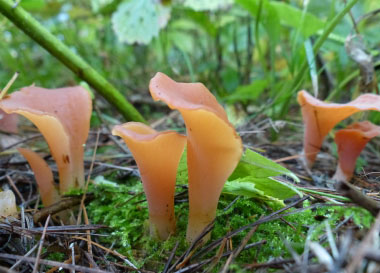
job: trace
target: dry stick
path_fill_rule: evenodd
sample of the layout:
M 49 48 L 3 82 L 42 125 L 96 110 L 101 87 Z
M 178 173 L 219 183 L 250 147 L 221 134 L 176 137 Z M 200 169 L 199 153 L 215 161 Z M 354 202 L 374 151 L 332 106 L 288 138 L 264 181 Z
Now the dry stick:
M 177 260 L 168 271 L 168 272 L 172 272 L 174 269 L 178 269 L 177 267 L 181 262 L 183 265 L 183 261 L 187 259 L 192 250 L 200 246 L 201 241 L 203 237 L 209 233 L 212 229 L 214 225 L 215 221 L 215 218 L 211 223 L 207 225 L 200 235 L 194 240 L 188 248 L 186 252 L 180 256 Z
M 34 245 L 24 256 L 25 257 L 27 257 L 34 252 L 35 249 L 37 248 L 38 244 Z M 10 269 L 9 267 L 9 270 L 16 269 L 17 266 L 21 263 L 22 263 L 23 260 L 21 260 L 17 261 Z
M 4 88 L 1 92 L 0 95 L 0 100 L 4 97 L 9 89 L 15 81 L 17 78 L 19 74 L 20 73 L 16 72 Z
M 20 199 L 21 199 L 22 203 L 25 203 L 25 201 L 23 197 L 19 191 L 15 184 L 9 175 L 6 175 L 6 177 L 11 186 L 14 190 Z
M 58 270 L 59 270 L 60 267 L 54 267 L 49 270 L 45 272 L 47 273 L 52 273 Z M 72 264 L 72 257 L 69 257 L 68 259 L 63 262 L 66 264 Z M 80 255 L 76 255 L 75 258 L 76 260 L 80 258 Z
M 96 153 L 99 141 L 100 132 L 99 128 L 97 132 L 96 140 L 91 162 L 90 168 L 88 173 L 87 180 L 85 186 L 83 195 L 81 201 L 77 219 L 77 224 L 79 224 L 81 219 L 82 209 L 84 206 L 84 201 L 85 201 L 89 183 L 95 160 L 96 156 Z
M 348 273 L 354 273 L 364 257 L 366 253 L 369 246 L 373 241 L 374 236 L 378 234 L 380 229 L 380 212 L 379 212 L 376 218 L 375 222 L 372 226 L 370 230 L 357 248 L 351 262 L 350 262 L 346 268 L 345 272 Z
M 80 204 L 82 200 L 78 197 L 73 197 L 71 198 L 65 198 L 58 202 L 50 206 L 44 208 L 34 214 L 33 219 L 35 223 L 42 221 L 50 214 L 53 215 L 61 211 L 72 207 Z M 92 195 L 87 195 L 87 197 L 86 201 L 90 201 L 95 197 Z
M 131 262 L 127 259 L 127 257 L 121 254 L 114 250 L 109 249 L 95 242 L 92 242 L 93 245 L 97 246 L 97 247 L 102 249 L 108 253 L 112 254 L 117 257 L 118 257 L 128 264 L 130 266 L 135 270 L 136 270 L 139 272 L 143 272 L 143 270 L 139 269 Z M 87 241 L 87 239 L 81 237 L 73 236 L 72 238 L 80 240 Z
M 43 259 L 40 259 L 38 263 L 42 264 L 55 267 L 61 267 L 69 270 L 73 269 L 77 271 L 80 271 L 84 273 L 111 273 L 111 272 L 98 269 L 93 269 L 82 266 L 78 266 L 78 265 L 74 266 L 70 264 L 66 264 L 61 262 L 57 262 Z M 23 256 L 4 253 L 0 253 L 0 258 L 16 260 L 22 260 L 28 262 L 35 262 L 37 258 L 29 257 L 25 257 Z
M 40 261 L 40 257 L 43 245 L 46 232 L 47 227 L 50 219 L 50 215 L 49 215 L 46 220 L 43 232 L 40 240 L 39 247 L 37 253 L 37 255 L 34 268 L 32 273 L 37 273 L 39 261 Z
M 259 225 L 252 227 L 251 229 L 246 235 L 242 241 L 240 245 L 236 250 L 232 252 L 225 264 L 222 271 L 220 272 L 225 273 L 229 270 L 228 269 L 229 265 L 232 263 L 233 259 L 234 259 L 237 257 L 247 244 L 249 240 L 257 229 Z
M 257 221 L 230 232 L 225 235 L 224 237 L 232 237 L 237 234 L 244 230 L 260 224 L 274 220 L 276 220 L 291 214 L 297 213 L 304 210 L 313 208 L 318 206 L 317 204 L 291 212 L 287 214 L 277 215 L 303 202 L 310 198 L 307 196 L 304 197 L 290 204 L 283 208 L 268 215 Z M 217 245 L 220 244 L 223 239 L 224 238 L 219 238 L 206 246 L 202 249 L 196 254 L 195 254 L 193 258 L 200 256 L 204 253 L 211 248 L 213 248 Z
M 177 271 L 175 271 L 175 273 L 192 272 L 193 272 L 206 264 L 212 262 L 215 258 L 213 257 L 200 262 L 199 263 L 190 265 Z M 261 240 L 261 241 L 254 243 L 249 244 L 244 247 L 244 250 L 249 249 L 253 247 L 258 246 L 264 244 L 266 244 L 267 241 L 265 240 Z M 222 254 L 221 258 L 225 257 L 231 254 L 233 252 L 231 251 L 227 251 L 226 253 Z
M 211 264 L 206 270 L 205 272 L 210 272 L 216 265 L 219 262 L 223 255 L 223 252 L 227 242 L 227 238 L 224 238 L 215 256 L 214 258 L 213 256 L 213 260 Z
M 88 253 L 92 260 L 93 260 L 92 243 L 90 230 L 86 230 L 86 235 L 88 242 L 87 246 L 88 248 Z M 89 221 L 86 208 L 83 204 L 83 213 L 86 225 L 89 225 Z M 92 268 L 92 264 L 90 264 L 91 269 Z
M 336 186 L 338 190 L 339 191 L 345 196 L 349 198 L 356 204 L 361 207 L 362 207 L 367 210 L 374 216 L 375 216 L 379 213 L 380 209 L 380 203 L 368 197 L 353 186 L 348 183 L 343 181 L 339 181 Z
M 162 273 L 167 273 L 171 262 L 173 259 L 176 251 L 179 245 L 179 242 L 181 241 L 177 241 L 173 249 L 172 250 L 168 260 L 166 264 L 165 265 L 164 269 Z

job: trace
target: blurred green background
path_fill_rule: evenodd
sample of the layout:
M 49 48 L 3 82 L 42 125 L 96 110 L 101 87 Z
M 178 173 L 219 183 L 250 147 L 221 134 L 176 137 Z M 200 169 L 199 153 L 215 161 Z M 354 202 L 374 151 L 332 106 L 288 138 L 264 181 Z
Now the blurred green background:
M 360 66 L 350 56 L 346 45 L 349 35 L 355 35 L 359 45 L 354 46 L 362 49 L 371 57 L 375 67 L 379 60 L 380 38 L 379 1 L 367 0 L 357 1 L 350 13 L 346 13 L 326 38 L 322 37 L 326 28 L 350 1 L 332 0 L 304 1 L 234 0 L 161 0 L 90 0 L 63 1 L 57 0 L 22 0 L 19 4 L 29 12 L 53 34 L 74 52 L 82 57 L 116 87 L 132 102 L 148 96 L 148 82 L 157 71 L 164 72 L 177 81 L 202 82 L 224 103 L 239 105 L 249 112 L 253 109 L 258 113 L 262 112 L 275 119 L 286 118 L 290 106 L 296 103 L 294 94 L 300 89 L 305 89 L 323 99 L 346 100 L 363 90 L 360 86 Z M 4 86 L 16 71 L 21 73 L 11 90 L 33 84 L 48 88 L 53 88 L 78 84 L 80 80 L 67 68 L 0 14 L 0 87 Z M 152 111 L 149 106 L 142 103 L 139 108 L 147 119 Z M 313 54 L 313 48 L 321 37 L 322 46 Z M 377 83 L 374 79 L 375 85 L 364 92 L 375 92 Z

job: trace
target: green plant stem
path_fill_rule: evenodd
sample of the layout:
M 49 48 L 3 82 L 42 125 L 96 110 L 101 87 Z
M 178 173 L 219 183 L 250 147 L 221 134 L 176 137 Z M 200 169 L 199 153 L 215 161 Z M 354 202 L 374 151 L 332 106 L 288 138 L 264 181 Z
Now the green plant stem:
M 17 26 L 21 30 L 60 61 L 79 77 L 85 81 L 90 85 L 112 105 L 128 120 L 145 122 L 145 120 L 142 116 L 125 98 L 117 89 L 80 57 L 72 52 L 67 46 L 60 41 L 26 11 L 21 6 L 15 6 L 15 3 L 10 0 L 0 0 L 0 12 Z
M 336 199 L 336 200 L 349 202 L 352 200 L 346 197 L 333 194 L 326 193 L 313 190 L 301 187 L 294 186 L 298 189 L 297 190 L 307 193 L 310 193 L 322 196 L 326 196 L 327 197 Z

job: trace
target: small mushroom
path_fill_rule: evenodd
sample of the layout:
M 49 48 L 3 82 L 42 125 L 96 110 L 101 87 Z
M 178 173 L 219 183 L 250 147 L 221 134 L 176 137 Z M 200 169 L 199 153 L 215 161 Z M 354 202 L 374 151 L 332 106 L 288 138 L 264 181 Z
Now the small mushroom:
M 7 190 L 0 192 L 0 220 L 1 218 L 1 217 L 5 217 L 10 216 L 16 213 L 17 213 L 16 201 L 14 193 L 10 190 Z
M 222 106 L 218 103 L 216 99 L 204 85 L 200 83 L 179 83 L 174 81 L 162 73 L 157 73 L 151 81 L 149 86 L 152 97 L 156 100 L 162 100 L 172 109 L 176 109 L 182 114 L 187 130 L 187 157 L 189 180 L 189 219 L 187 231 L 187 240 L 193 242 L 202 232 L 215 218 L 218 201 L 224 184 L 237 165 L 242 153 L 242 143 L 234 128 L 229 122 L 226 114 Z M 208 240 L 208 236 L 203 239 Z
M 43 205 L 46 207 L 52 205 L 60 200 L 60 196 L 58 190 L 55 185 L 54 182 L 53 174 L 50 168 L 44 159 L 42 158 L 36 153 L 28 149 L 22 148 L 18 148 L 18 151 L 25 157 L 34 173 L 42 201 Z
M 338 148 L 338 152 L 339 160 L 335 175 L 333 177 L 334 180 L 339 181 L 344 181 L 348 182 L 351 178 L 354 172 L 357 158 L 358 158 L 361 152 L 369 141 L 373 138 L 380 135 L 380 126 L 377 126 L 372 123 L 368 121 L 363 121 L 351 125 L 344 129 L 337 131 L 335 135 L 335 141 Z
M 122 125 L 118 125 L 113 128 L 112 134 L 122 137 L 133 155 L 140 172 L 144 190 L 147 198 L 148 205 L 151 236 L 158 239 L 167 239 L 169 235 L 175 232 L 174 198 L 177 168 L 186 143 L 186 137 L 177 133 L 172 131 L 158 132 L 144 124 L 136 122 L 129 122 Z
M 298 102 L 301 107 L 304 125 L 305 127 L 303 148 L 304 157 L 308 167 L 311 167 L 315 160 L 318 152 L 319 152 L 325 137 L 328 133 L 335 125 L 353 114 L 361 111 L 372 110 L 380 111 L 380 96 L 372 94 L 365 94 L 346 104 L 328 103 L 323 102 L 315 98 L 305 91 L 300 91 L 298 94 Z
M 80 188 L 84 186 L 84 173 L 83 158 L 84 146 L 87 140 L 92 109 L 92 102 L 89 94 L 82 86 L 54 89 L 46 89 L 38 87 L 30 86 L 13 93 L 0 100 L 0 108 L 7 113 L 16 113 L 22 115 L 30 120 L 41 132 L 48 144 L 52 155 L 58 167 L 60 183 L 60 193 L 64 193 L 73 188 Z

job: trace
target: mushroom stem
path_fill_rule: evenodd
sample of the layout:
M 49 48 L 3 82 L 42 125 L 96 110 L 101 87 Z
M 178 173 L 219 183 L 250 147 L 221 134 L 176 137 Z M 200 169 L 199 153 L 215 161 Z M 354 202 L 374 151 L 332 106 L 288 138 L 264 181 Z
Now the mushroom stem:
M 372 110 L 380 111 L 380 96 L 372 94 L 365 94 L 348 103 L 343 104 L 331 103 L 326 103 L 315 98 L 305 91 L 300 91 L 298 94 L 298 103 L 300 104 L 305 128 L 304 133 L 304 140 L 303 147 L 304 158 L 308 167 L 312 166 L 321 147 L 324 139 L 331 129 L 333 129 L 337 123 L 345 119 L 353 114 L 361 111 Z
M 171 109 L 177 109 L 182 114 L 187 130 L 187 156 L 189 180 L 189 220 L 187 230 L 187 240 L 193 242 L 211 222 L 215 217 L 219 198 L 224 185 L 229 176 L 235 168 L 242 154 L 242 144 L 241 140 L 228 120 L 225 111 L 216 99 L 204 85 L 200 83 L 177 83 L 164 74 L 158 72 L 150 83 L 150 91 L 154 100 L 161 100 L 168 104 Z M 210 233 L 202 239 L 205 241 L 209 239 Z
M 18 151 L 25 157 L 33 171 L 35 175 L 35 177 L 43 204 L 46 207 L 52 205 L 60 200 L 60 196 L 58 191 L 54 184 L 53 174 L 50 168 L 44 159 L 42 158 L 36 153 L 28 149 L 18 148 Z
M 3 98 L 0 102 L 0 108 L 7 113 L 14 113 L 22 115 L 30 120 L 40 131 L 48 144 L 52 155 L 58 167 L 60 182 L 60 193 L 62 194 L 73 188 L 82 188 L 84 185 L 84 167 L 83 163 L 84 145 L 87 139 L 90 125 L 90 120 L 92 109 L 92 102 L 88 91 L 79 86 L 55 89 L 51 90 L 33 86 L 26 87 Z
M 150 227 L 150 232 L 152 237 L 162 240 L 168 238 L 169 235 L 175 232 L 174 198 L 177 169 L 186 141 L 186 137 L 170 131 L 162 132 L 158 132 L 143 123 L 131 122 L 115 126 L 112 132 L 115 135 L 121 136 L 132 153 L 139 168 L 144 190 L 148 204 Z
M 344 129 L 337 131 L 335 135 L 335 141 L 338 147 L 339 162 L 335 173 L 333 179 L 337 181 L 343 181 L 348 182 L 352 177 L 354 172 L 357 159 L 362 151 L 365 147 L 368 142 L 373 138 L 380 135 L 380 127 L 375 125 L 368 121 L 363 121 L 351 125 Z

